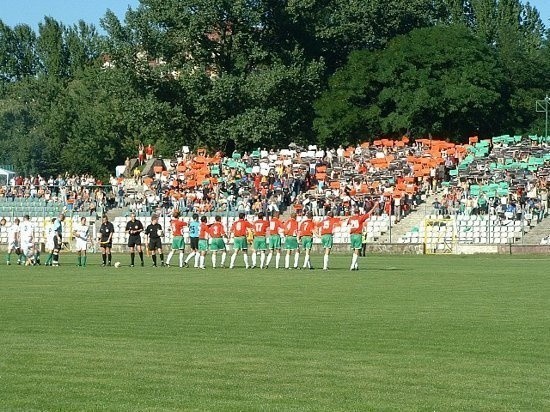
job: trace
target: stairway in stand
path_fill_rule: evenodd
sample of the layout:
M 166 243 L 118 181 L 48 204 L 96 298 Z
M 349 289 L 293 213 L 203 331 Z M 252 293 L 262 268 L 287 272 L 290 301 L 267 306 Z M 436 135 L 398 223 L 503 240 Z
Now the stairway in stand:
M 425 218 L 431 214 L 433 210 L 432 204 L 436 198 L 441 199 L 441 192 L 435 192 L 427 197 L 417 208 L 417 209 L 411 212 L 400 220 L 399 223 L 395 224 L 391 227 L 391 230 L 383 234 L 379 239 L 379 243 L 398 243 L 400 238 L 415 227 L 423 226 Z

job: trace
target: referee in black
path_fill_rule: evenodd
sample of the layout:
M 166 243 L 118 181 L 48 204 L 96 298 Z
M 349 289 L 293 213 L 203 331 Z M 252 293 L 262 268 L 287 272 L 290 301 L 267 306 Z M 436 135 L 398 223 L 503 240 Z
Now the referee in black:
M 102 223 L 99 230 L 100 235 L 99 240 L 102 251 L 102 259 L 103 261 L 102 266 L 111 266 L 112 256 L 111 252 L 112 244 L 112 239 L 114 232 L 114 226 L 109 220 L 107 215 L 103 215 L 102 219 Z
M 162 238 L 163 234 L 162 227 L 158 222 L 159 218 L 157 215 L 153 214 L 151 224 L 148 225 L 145 230 L 145 233 L 148 237 L 148 248 L 151 253 L 153 262 L 153 267 L 157 267 L 157 254 L 158 252 L 161 262 L 161 266 L 164 266 L 164 257 L 162 249 Z
M 130 215 L 130 220 L 127 222 L 125 230 L 128 235 L 128 247 L 130 248 L 130 252 L 131 262 L 130 267 L 134 267 L 135 259 L 135 248 L 138 251 L 141 262 L 141 266 L 144 267 L 144 257 L 143 253 L 142 244 L 141 234 L 144 229 L 143 225 L 141 221 L 136 219 L 136 214 L 132 212 Z

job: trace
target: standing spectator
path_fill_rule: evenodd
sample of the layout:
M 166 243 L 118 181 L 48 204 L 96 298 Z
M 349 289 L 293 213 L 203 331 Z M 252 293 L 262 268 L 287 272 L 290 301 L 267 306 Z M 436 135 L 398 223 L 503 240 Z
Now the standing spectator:
M 179 251 L 179 267 L 182 268 L 183 266 L 184 249 L 185 245 L 183 235 L 183 228 L 188 224 L 180 219 L 180 213 L 178 209 L 173 212 L 173 218 L 170 223 L 172 235 L 172 241 L 171 250 L 167 258 L 166 262 L 166 266 L 170 267 L 170 261 L 175 252 L 175 251 Z
M 113 224 L 109 221 L 108 217 L 105 213 L 102 218 L 102 223 L 99 230 L 100 235 L 99 240 L 102 251 L 102 267 L 111 266 L 112 260 L 111 247 L 112 249 L 112 239 L 114 232 L 114 228 Z
M 150 144 L 149 143 L 145 150 L 146 160 L 149 160 L 153 158 L 154 153 L 154 149 L 152 145 Z
M 162 249 L 162 240 L 163 232 L 162 227 L 159 223 L 159 218 L 157 214 L 153 214 L 151 224 L 149 224 L 145 230 L 145 234 L 147 235 L 148 239 L 148 246 L 152 256 L 153 263 L 152 267 L 157 267 L 157 254 L 159 255 L 161 262 L 161 266 L 164 266 L 164 257 Z
M 231 257 L 230 262 L 230 269 L 234 269 L 235 260 L 238 253 L 240 250 L 243 254 L 243 257 L 246 269 L 250 268 L 249 267 L 247 250 L 248 250 L 247 234 L 253 230 L 253 225 L 245 219 L 245 214 L 241 212 L 239 215 L 239 219 L 233 223 L 232 227 L 230 232 L 234 239 L 234 252 Z
M 86 267 L 87 255 L 87 246 L 89 234 L 89 227 L 87 223 L 86 217 L 81 217 L 80 224 L 76 225 L 73 229 L 73 234 L 76 240 L 76 249 L 78 254 L 77 261 L 77 266 L 82 267 Z
M 138 157 L 139 165 L 142 166 L 144 162 L 145 150 L 144 145 L 140 142 L 138 149 Z
M 143 225 L 141 221 L 136 219 L 136 214 L 131 212 L 130 216 L 130 220 L 127 222 L 125 230 L 128 235 L 128 247 L 130 248 L 130 252 L 131 262 L 130 267 L 134 267 L 135 259 L 135 249 L 137 248 L 141 262 L 141 266 L 144 267 L 144 259 L 142 245 L 141 233 L 144 229 Z

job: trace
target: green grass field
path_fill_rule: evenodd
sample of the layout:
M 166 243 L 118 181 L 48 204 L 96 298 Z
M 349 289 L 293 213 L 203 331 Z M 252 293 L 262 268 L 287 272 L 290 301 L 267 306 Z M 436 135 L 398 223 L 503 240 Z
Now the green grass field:
M 61 268 L 4 266 L 0 270 L 0 410 L 312 410 L 431 410 L 550 411 L 550 258 L 539 256 L 371 256 L 361 260 L 361 271 L 348 271 L 349 256 L 333 256 L 331 271 L 209 270 L 140 267 L 102 268 L 96 255 L 87 268 L 74 268 L 75 256 L 64 255 Z M 320 257 L 315 255 L 314 264 L 320 267 Z M 118 257 L 126 265 L 128 257 Z

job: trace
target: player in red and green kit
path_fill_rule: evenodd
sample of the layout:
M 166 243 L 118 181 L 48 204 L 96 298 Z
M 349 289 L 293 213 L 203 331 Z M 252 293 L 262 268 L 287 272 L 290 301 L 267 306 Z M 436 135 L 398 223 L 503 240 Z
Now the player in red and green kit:
M 303 266 L 303 269 L 310 268 L 308 269 L 313 270 L 310 260 L 310 252 L 312 248 L 313 244 L 313 233 L 315 229 L 315 224 L 313 220 L 313 212 L 307 212 L 306 219 L 301 222 L 299 226 L 299 239 L 305 254 Z
M 363 226 L 366 220 L 370 217 L 370 213 L 366 214 L 360 214 L 360 210 L 356 209 L 353 216 L 349 217 L 347 223 L 350 228 L 350 240 L 351 248 L 353 252 L 351 265 L 350 266 L 350 270 L 358 270 L 358 261 L 359 253 L 362 247 L 362 234 Z
M 173 218 L 170 223 L 171 230 L 172 234 L 172 241 L 171 250 L 167 258 L 166 262 L 166 266 L 170 266 L 170 261 L 175 252 L 175 251 L 179 251 L 179 267 L 182 268 L 183 266 L 184 252 L 185 245 L 183 235 L 183 228 L 188 224 L 180 219 L 180 213 L 177 209 L 172 213 Z
M 231 228 L 231 234 L 234 240 L 234 251 L 230 259 L 230 269 L 234 268 L 235 260 L 238 252 L 242 250 L 245 266 L 247 270 L 249 267 L 247 249 L 248 251 L 248 244 L 246 236 L 247 236 L 248 232 L 253 230 L 253 226 L 250 222 L 245 219 L 245 213 L 241 212 L 238 220 L 234 222 Z
M 221 221 L 221 216 L 215 216 L 215 222 L 209 226 L 209 234 L 211 238 L 210 249 L 211 253 L 212 265 L 213 268 L 216 268 L 216 264 L 217 252 L 220 251 L 222 252 L 221 259 L 221 267 L 225 267 L 226 251 L 225 239 L 227 239 L 227 235 L 224 227 Z
M 275 258 L 275 268 L 279 270 L 279 265 L 281 254 L 281 233 L 283 233 L 283 224 L 279 217 L 279 212 L 274 212 L 273 217 L 269 221 L 269 226 L 268 230 L 269 238 L 269 246 L 268 244 L 269 252 L 267 258 L 265 267 L 268 268 L 269 265 L 273 256 L 273 250 L 276 253 Z
M 325 251 L 323 258 L 323 270 L 328 270 L 329 257 L 333 244 L 333 236 L 335 228 L 341 224 L 341 220 L 337 218 L 334 218 L 333 212 L 329 211 L 326 218 L 318 223 L 319 229 L 319 233 L 321 237 L 322 248 L 323 247 Z
M 208 250 L 209 227 L 207 223 L 207 216 L 202 216 L 200 220 L 199 238 L 198 249 L 200 254 L 199 261 L 199 269 L 205 269 L 205 257 Z
M 294 250 L 294 268 L 297 269 L 299 261 L 299 250 L 297 237 L 298 233 L 298 223 L 296 219 L 296 213 L 292 212 L 289 219 L 283 223 L 283 227 L 285 238 L 285 248 L 286 252 L 285 261 L 285 269 L 290 269 L 290 255 Z
M 260 269 L 263 269 L 265 261 L 266 255 L 267 246 L 266 239 L 267 231 L 269 227 L 269 222 L 266 220 L 263 212 L 258 212 L 258 218 L 253 224 L 253 231 L 254 235 L 253 240 L 252 268 L 255 268 L 257 263 L 257 253 L 260 252 Z

